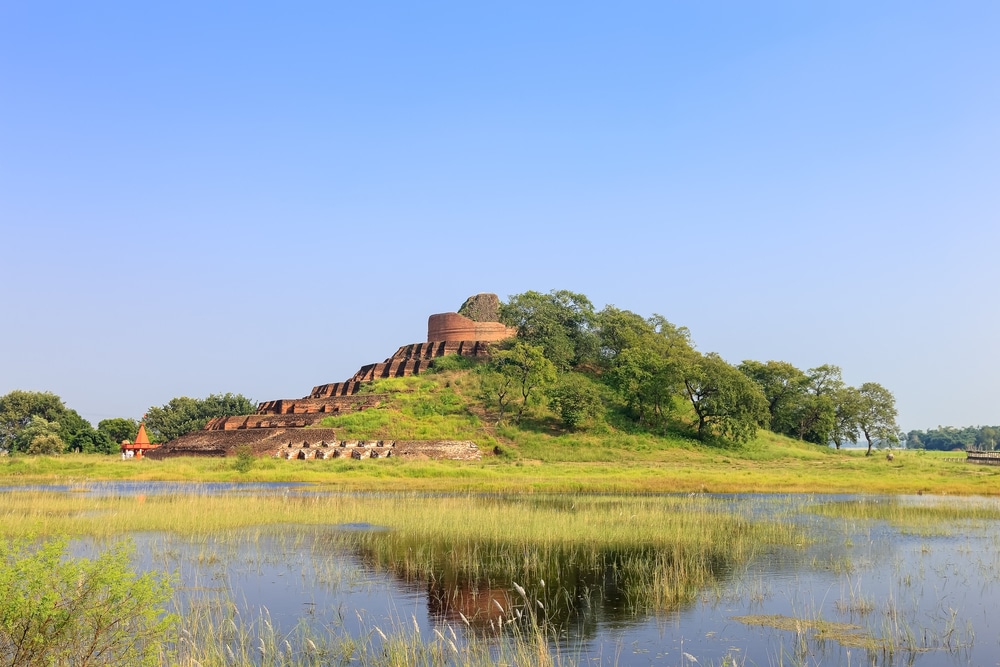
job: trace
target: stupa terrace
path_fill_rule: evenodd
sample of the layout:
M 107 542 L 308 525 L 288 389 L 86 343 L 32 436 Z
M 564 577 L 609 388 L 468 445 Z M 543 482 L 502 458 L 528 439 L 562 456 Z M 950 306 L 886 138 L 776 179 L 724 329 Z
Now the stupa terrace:
M 452 354 L 474 357 L 486 357 L 491 343 L 512 337 L 517 331 L 498 322 L 499 299 L 494 294 L 480 294 L 469 298 L 458 312 L 431 315 L 428 320 L 428 341 L 403 346 L 383 362 L 364 365 L 352 377 L 340 382 L 318 385 L 305 397 L 297 399 L 280 399 L 262 402 L 253 415 L 219 417 L 211 420 L 203 429 L 180 437 L 146 454 L 151 458 L 188 455 L 215 456 L 234 455 L 237 448 L 249 447 L 256 455 L 295 459 L 350 457 L 357 458 L 379 458 L 397 456 L 428 458 L 479 459 L 480 452 L 474 443 L 447 441 L 393 441 L 357 442 L 338 440 L 333 429 L 313 427 L 328 416 L 378 407 L 384 397 L 378 394 L 358 393 L 363 386 L 378 379 L 416 375 L 428 369 L 433 359 Z

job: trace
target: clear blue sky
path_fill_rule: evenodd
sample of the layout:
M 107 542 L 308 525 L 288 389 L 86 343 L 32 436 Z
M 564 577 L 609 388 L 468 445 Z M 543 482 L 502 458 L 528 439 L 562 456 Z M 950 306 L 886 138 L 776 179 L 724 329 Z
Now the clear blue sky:
M 426 315 L 455 309 L 472 293 L 562 289 L 689 327 L 699 350 L 719 352 L 728 361 L 781 359 L 803 368 L 837 363 L 850 385 L 877 380 L 896 394 L 903 429 L 1000 423 L 1000 312 L 996 295 L 1000 277 L 1000 4 L 993 2 L 865 2 L 401 3 L 39 2 L 0 3 L 0 395 L 14 389 L 53 391 L 86 418 L 134 417 L 177 396 L 233 391 L 261 400 L 304 396 L 315 384 L 336 381 L 426 335 Z

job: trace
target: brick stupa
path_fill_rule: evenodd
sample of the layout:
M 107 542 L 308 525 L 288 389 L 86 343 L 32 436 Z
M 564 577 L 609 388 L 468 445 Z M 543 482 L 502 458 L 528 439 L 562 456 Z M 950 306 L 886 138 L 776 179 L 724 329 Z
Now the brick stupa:
M 203 429 L 178 438 L 148 453 L 149 458 L 190 455 L 205 456 L 232 456 L 237 448 L 248 447 L 257 455 L 301 459 L 349 456 L 356 458 L 376 458 L 386 456 L 406 456 L 428 458 L 479 458 L 478 448 L 471 442 L 387 441 L 363 442 L 339 441 L 333 429 L 311 428 L 325 417 L 377 407 L 383 399 L 382 395 L 359 392 L 363 385 L 378 379 L 416 375 L 428 368 L 433 359 L 452 354 L 481 358 L 488 354 L 489 345 L 516 335 L 517 330 L 498 322 L 498 298 L 492 294 L 480 294 L 469 298 L 458 312 L 436 314 L 429 317 L 427 342 L 404 345 L 383 362 L 365 365 L 348 380 L 315 386 L 307 396 L 297 399 L 278 399 L 260 403 L 255 413 L 243 416 L 219 417 L 211 420 Z

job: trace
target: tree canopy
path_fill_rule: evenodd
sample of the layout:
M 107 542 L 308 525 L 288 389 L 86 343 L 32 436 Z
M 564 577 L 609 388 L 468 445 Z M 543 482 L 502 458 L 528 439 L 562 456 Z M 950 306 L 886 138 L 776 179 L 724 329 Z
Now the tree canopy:
M 899 440 L 898 436 L 899 430 L 896 421 L 897 412 L 893 395 L 879 383 L 868 382 L 861 385 L 857 392 L 858 402 L 856 421 L 858 430 L 864 435 L 868 445 L 866 455 L 871 455 L 873 446 L 876 441 L 896 444 Z
M 845 386 L 838 366 L 826 363 L 803 371 L 789 362 L 745 360 L 736 368 L 714 353 L 703 354 L 697 351 L 687 328 L 673 324 L 660 314 L 647 317 L 609 305 L 597 313 L 587 296 L 564 290 L 547 293 L 531 291 L 509 297 L 499 308 L 502 321 L 518 329 L 517 341 L 538 349 L 555 369 L 555 379 L 545 381 L 550 406 L 565 428 L 578 428 L 599 413 L 615 414 L 642 429 L 689 428 L 701 439 L 751 440 L 759 427 L 820 445 L 855 443 L 863 436 L 871 446 L 878 442 L 895 442 L 895 402 L 889 390 L 876 391 L 869 384 L 857 389 Z M 519 401 L 518 420 L 529 405 L 520 395 L 510 369 L 502 373 L 497 363 L 509 364 L 510 346 L 496 355 L 491 374 L 483 375 L 483 395 L 501 416 Z
M 483 369 L 484 396 L 496 405 L 498 412 L 497 423 L 503 422 L 507 408 L 513 399 L 520 398 L 514 422 L 520 423 L 526 409 L 531 403 L 539 401 L 545 387 L 552 384 L 556 378 L 555 366 L 545 355 L 541 347 L 518 340 L 512 344 L 500 347 L 494 351 L 489 362 Z
M 699 437 L 720 436 L 739 442 L 745 442 L 754 438 L 759 427 L 768 420 L 767 399 L 758 386 L 737 369 L 726 362 L 717 354 L 711 353 L 698 358 L 684 369 L 684 389 L 697 417 L 697 432 Z
M 59 454 L 66 451 L 99 452 L 107 453 L 113 450 L 113 443 L 95 429 L 74 410 L 67 408 L 60 397 L 53 393 L 16 390 L 0 397 L 0 447 L 14 453 Z
M 518 329 L 518 338 L 527 343 L 541 348 L 545 357 L 561 372 L 577 365 L 597 358 L 598 342 L 593 330 L 595 317 L 593 306 L 586 296 L 564 290 L 554 290 L 547 294 L 531 291 L 513 296 L 499 307 L 501 321 Z
M 240 394 L 224 393 L 226 394 L 213 394 L 201 400 L 184 396 L 171 399 L 167 404 L 159 407 L 150 407 L 147 413 L 145 423 L 152 440 L 156 442 L 166 442 L 202 428 L 207 424 L 209 420 L 216 417 L 245 415 L 252 414 L 256 409 L 256 404 L 250 399 Z
M 922 430 L 911 430 L 905 435 L 906 447 L 914 449 L 921 449 L 945 451 L 973 449 L 992 451 L 997 449 L 1000 444 L 1000 426 L 971 426 L 959 428 L 951 426 L 940 426 L 934 429 Z
M 137 435 L 139 426 L 139 422 L 133 419 L 123 418 L 102 419 L 98 424 L 97 430 L 106 435 L 111 441 L 117 445 L 126 440 L 133 441 Z

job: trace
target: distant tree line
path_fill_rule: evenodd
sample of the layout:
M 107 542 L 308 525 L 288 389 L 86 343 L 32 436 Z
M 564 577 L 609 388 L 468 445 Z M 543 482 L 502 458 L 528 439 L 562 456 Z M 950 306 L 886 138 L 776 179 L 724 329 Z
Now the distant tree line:
M 532 291 L 514 296 L 500 306 L 501 321 L 518 329 L 517 338 L 499 345 L 488 364 L 481 367 L 483 398 L 500 421 L 521 422 L 529 406 L 547 403 L 567 428 L 580 428 L 612 410 L 634 426 L 649 429 L 691 428 L 700 439 L 722 438 L 742 443 L 753 438 L 759 427 L 822 445 L 866 441 L 869 455 L 876 444 L 899 442 L 894 395 L 873 381 L 856 388 L 845 385 L 838 366 L 826 365 L 803 371 L 783 361 L 746 361 L 735 367 L 716 354 L 697 351 L 687 328 L 673 324 L 661 315 L 643 316 L 610 305 L 597 312 L 586 295 L 560 290 L 544 294 Z
M 979 450 L 994 451 L 1000 444 L 1000 426 L 981 426 L 960 428 L 940 426 L 936 429 L 920 430 L 911 430 L 906 435 L 906 447 L 913 449 L 920 449 L 946 451 L 957 450 Z
M 114 418 L 101 420 L 96 429 L 74 410 L 66 407 L 61 398 L 53 393 L 15 390 L 0 397 L 0 449 L 12 453 L 54 455 L 74 451 L 86 453 L 117 453 L 123 440 L 135 440 L 140 422 L 129 418 Z M 153 442 L 164 442 L 201 428 L 213 417 L 250 414 L 257 408 L 253 401 L 239 394 L 212 394 L 203 400 L 184 397 L 174 398 L 165 406 L 149 408 L 146 419 L 147 432 Z

